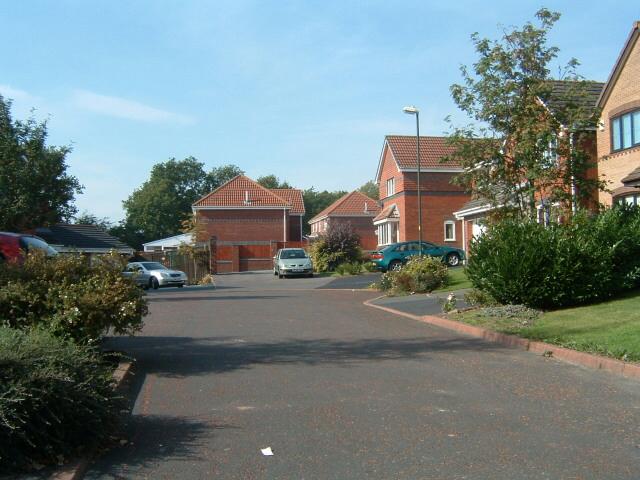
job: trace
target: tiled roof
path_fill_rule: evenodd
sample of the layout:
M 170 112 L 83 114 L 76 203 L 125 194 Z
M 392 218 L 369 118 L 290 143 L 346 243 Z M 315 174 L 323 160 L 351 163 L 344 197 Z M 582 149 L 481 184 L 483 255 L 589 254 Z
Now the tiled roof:
M 128 246 L 99 227 L 94 225 L 70 224 L 56 224 L 56 225 L 36 229 L 36 234 L 53 246 L 60 246 L 81 251 L 85 249 L 99 249 L 125 251 L 133 251 L 132 247 Z
M 305 210 L 303 197 L 302 190 L 297 189 L 288 188 L 290 189 L 269 189 L 274 193 L 288 202 L 292 207 L 289 213 L 296 215 L 305 215 Z
M 587 81 L 582 82 L 554 80 L 550 82 L 551 84 L 551 90 L 547 98 L 542 98 L 549 109 L 553 112 L 566 107 L 569 102 L 573 102 L 576 106 L 591 110 L 595 110 L 597 102 L 605 84 L 603 82 Z
M 621 182 L 626 185 L 631 183 L 635 184 L 639 184 L 640 182 L 640 166 L 635 169 L 629 174 L 623 178 L 622 178 Z
M 640 194 L 640 187 L 634 187 L 622 186 L 624 187 L 619 187 L 615 189 L 611 192 L 613 198 L 619 197 L 622 196 L 629 194 Z
M 323 210 L 308 222 L 311 223 L 327 216 L 374 216 L 379 213 L 380 207 L 376 201 L 359 191 L 353 191 L 340 198 Z
M 447 144 L 447 137 L 420 136 L 420 164 L 421 168 L 439 169 L 460 168 L 459 162 L 440 162 L 442 158 L 455 152 L 455 147 Z M 387 135 L 386 140 L 400 169 L 412 169 L 417 168 L 416 136 Z
M 393 217 L 396 210 L 396 205 L 394 204 L 390 204 L 383 209 L 373 220 L 373 222 L 377 222 L 383 220 Z
M 238 175 L 212 192 L 198 200 L 192 205 L 195 207 L 231 207 L 236 208 L 249 207 L 292 207 L 291 203 L 281 196 L 262 186 L 253 180 L 243 175 Z
M 480 198 L 473 199 L 465 203 L 459 210 L 460 211 L 464 211 L 477 208 L 483 207 L 487 205 L 490 205 L 490 201 L 487 199 L 482 197 Z

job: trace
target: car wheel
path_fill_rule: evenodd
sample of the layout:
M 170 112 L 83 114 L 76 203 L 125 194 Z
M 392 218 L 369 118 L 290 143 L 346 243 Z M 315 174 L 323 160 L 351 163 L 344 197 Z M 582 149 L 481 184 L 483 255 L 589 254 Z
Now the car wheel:
M 284 277 L 282 274 L 278 273 L 278 278 L 281 279 Z
M 273 273 L 275 277 L 277 274 L 278 276 L 278 272 L 274 269 Z
M 398 261 L 399 260 L 395 260 L 391 262 L 390 261 L 388 268 L 388 270 L 393 271 L 399 271 L 402 267 L 402 262 Z
M 313 272 L 312 274 L 311 272 L 309 275 L 308 273 L 308 278 L 313 278 L 314 276 Z
M 458 266 L 460 263 L 460 256 L 456 253 L 449 253 L 446 258 L 446 262 L 448 266 L 453 267 Z
M 180 284 L 179 283 L 178 288 L 183 288 L 184 286 L 184 284 Z
M 153 276 L 150 280 L 150 287 L 156 290 L 159 288 L 159 284 L 158 280 L 154 277 Z

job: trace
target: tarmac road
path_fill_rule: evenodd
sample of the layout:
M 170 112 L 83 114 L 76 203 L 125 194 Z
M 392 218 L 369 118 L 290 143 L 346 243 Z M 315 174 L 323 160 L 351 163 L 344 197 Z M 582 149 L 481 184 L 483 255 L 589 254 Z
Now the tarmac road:
M 135 404 L 128 431 L 129 443 L 105 454 L 93 464 L 86 478 L 99 479 L 425 479 L 640 479 L 640 383 L 603 372 L 591 371 L 526 352 L 501 347 L 364 306 L 361 302 L 378 294 L 371 292 L 320 289 L 334 280 L 325 278 L 280 280 L 267 273 L 220 276 L 217 289 L 193 288 L 161 290 L 149 293 L 151 313 L 140 336 L 112 339 L 111 346 L 127 351 L 139 360 L 132 392 Z M 274 456 L 263 456 L 261 449 L 271 446 Z

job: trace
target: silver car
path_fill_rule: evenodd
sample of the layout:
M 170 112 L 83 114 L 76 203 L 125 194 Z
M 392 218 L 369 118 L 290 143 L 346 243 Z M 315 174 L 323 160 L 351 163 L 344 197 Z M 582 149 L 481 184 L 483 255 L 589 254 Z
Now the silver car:
M 273 274 L 281 278 L 291 275 L 313 277 L 313 266 L 312 261 L 305 250 L 300 248 L 287 248 L 279 250 L 274 258 Z
M 129 263 L 125 269 L 122 273 L 123 277 L 130 278 L 139 286 L 146 290 L 151 287 L 151 275 L 143 270 L 139 265 Z
M 139 267 L 143 273 L 150 274 L 149 286 L 154 289 L 167 286 L 175 286 L 182 288 L 187 283 L 188 279 L 184 272 L 170 269 L 158 262 L 131 262 L 127 266 Z

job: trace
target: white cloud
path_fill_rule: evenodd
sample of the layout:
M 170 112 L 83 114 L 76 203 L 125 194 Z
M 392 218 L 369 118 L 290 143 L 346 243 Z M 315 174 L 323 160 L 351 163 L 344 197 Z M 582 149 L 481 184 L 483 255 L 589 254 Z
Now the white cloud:
M 9 85 L 4 84 L 0 84 L 0 93 L 5 98 L 19 101 L 28 100 L 34 100 L 37 98 L 25 91 L 20 89 L 14 88 Z
M 74 91 L 72 99 L 74 104 L 79 107 L 93 112 L 115 117 L 146 122 L 160 123 L 165 122 L 187 124 L 191 124 L 195 121 L 193 117 L 156 108 L 138 102 L 117 97 L 103 95 L 83 90 Z

